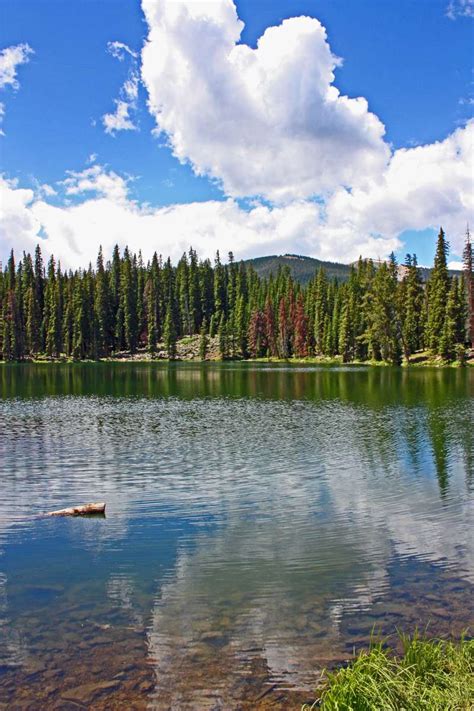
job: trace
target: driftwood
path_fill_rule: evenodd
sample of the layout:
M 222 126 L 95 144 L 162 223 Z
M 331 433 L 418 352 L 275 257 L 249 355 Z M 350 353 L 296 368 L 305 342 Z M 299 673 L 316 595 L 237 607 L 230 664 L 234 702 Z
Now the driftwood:
M 88 515 L 105 514 L 106 503 L 90 503 L 81 506 L 77 506 L 55 511 L 50 512 L 45 515 L 49 516 L 81 516 Z

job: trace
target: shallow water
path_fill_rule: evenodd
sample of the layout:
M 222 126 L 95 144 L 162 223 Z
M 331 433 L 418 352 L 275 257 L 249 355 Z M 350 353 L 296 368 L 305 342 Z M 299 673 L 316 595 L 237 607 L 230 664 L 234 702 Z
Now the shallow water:
M 0 707 L 11 708 L 243 709 L 248 708 L 295 708 L 312 697 L 321 669 L 349 658 L 354 650 L 368 644 L 372 630 L 385 634 L 427 626 L 430 634 L 457 636 L 472 623 L 474 443 L 474 372 L 470 370 L 335 368 L 241 364 L 124 364 L 0 366 Z M 41 512 L 95 500 L 108 502 L 106 519 L 47 519 Z

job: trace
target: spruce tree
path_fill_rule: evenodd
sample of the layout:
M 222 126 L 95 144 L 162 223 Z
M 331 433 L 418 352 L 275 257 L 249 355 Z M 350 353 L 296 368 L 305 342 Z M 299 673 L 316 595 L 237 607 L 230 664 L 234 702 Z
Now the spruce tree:
M 467 304 L 467 340 L 471 347 L 474 347 L 474 259 L 472 243 L 471 242 L 469 228 L 467 228 L 466 235 L 466 240 L 463 254 L 464 274 L 466 294 Z
M 214 310 L 216 314 L 217 322 L 220 323 L 222 314 L 226 312 L 225 295 L 225 272 L 220 259 L 219 251 L 217 251 L 215 260 L 214 275 L 214 283 L 213 287 L 214 297 Z
M 427 286 L 428 306 L 428 314 L 426 328 L 426 338 L 427 344 L 431 351 L 436 354 L 440 352 L 440 343 L 443 332 L 446 315 L 446 306 L 450 285 L 449 276 L 447 266 L 447 257 L 449 250 L 449 246 L 445 238 L 444 230 L 440 227 L 433 269 Z
M 344 363 L 350 362 L 354 358 L 353 339 L 352 317 L 351 308 L 351 303 L 347 294 L 341 311 L 341 317 L 339 323 L 338 341 L 339 343 L 339 352 Z
M 44 295 L 44 308 L 43 329 L 45 336 L 45 349 L 48 356 L 53 358 L 59 355 L 60 330 L 59 315 L 59 286 L 56 277 L 56 271 L 54 258 L 52 255 L 48 263 L 47 278 Z
M 458 306 L 457 280 L 453 279 L 451 285 L 445 309 L 445 315 L 441 337 L 439 340 L 438 351 L 439 355 L 446 360 L 450 361 L 454 359 L 456 350 L 456 337 L 458 314 Z
M 423 320 L 422 322 L 424 294 L 421 274 L 417 264 L 417 260 L 416 255 L 407 254 L 405 262 L 405 273 L 400 286 L 400 295 L 399 304 L 401 319 L 401 335 L 404 354 L 407 361 L 421 347 L 423 327 Z
M 123 255 L 120 286 L 120 301 L 121 317 L 123 317 L 123 330 L 125 343 L 125 347 L 133 354 L 136 350 L 137 346 L 138 326 L 137 303 L 136 270 L 136 260 L 130 254 L 128 247 L 126 247 Z
M 144 290 L 144 298 L 146 307 L 147 349 L 152 356 L 156 353 L 157 341 L 157 302 L 155 285 L 153 277 L 150 275 L 146 282 Z
M 304 308 L 304 304 L 302 294 L 300 293 L 297 299 L 295 315 L 294 340 L 293 352 L 296 357 L 305 357 L 309 354 L 307 350 L 308 326 L 307 319 Z
M 99 357 L 104 357 L 109 354 L 112 346 L 111 337 L 111 306 L 109 292 L 109 284 L 104 267 L 102 247 L 100 245 L 97 261 L 97 269 L 95 281 L 95 296 L 94 300 L 95 318 L 97 325 L 97 349 Z
M 279 325 L 278 334 L 278 349 L 280 357 L 286 359 L 290 357 L 290 329 L 288 321 L 288 311 L 285 297 L 282 296 L 279 304 L 278 321 Z
M 172 309 L 172 305 L 168 302 L 164 325 L 164 340 L 169 360 L 175 360 L 177 351 L 176 346 L 177 341 L 176 332 Z
M 265 321 L 263 313 L 258 308 L 252 311 L 249 322 L 248 331 L 248 348 L 251 358 L 258 358 L 264 356 L 266 349 L 265 326 Z
M 219 350 L 221 359 L 224 360 L 228 358 L 229 354 L 228 332 L 227 328 L 227 324 L 224 312 L 220 310 L 220 318 L 218 332 Z
M 85 303 L 83 285 L 83 279 L 80 273 L 75 280 L 72 307 L 72 354 L 73 358 L 78 360 L 86 358 L 87 352 L 87 342 L 86 338 L 87 322 L 87 313 L 85 307 Z
M 235 318 L 236 340 L 236 347 L 237 351 L 242 358 L 247 358 L 248 354 L 247 345 L 247 311 L 245 299 L 243 294 L 240 294 L 237 299 Z
M 267 346 L 269 357 L 278 357 L 277 338 L 277 328 L 276 324 L 273 304 L 270 296 L 267 296 L 264 313 L 264 321 L 265 339 Z

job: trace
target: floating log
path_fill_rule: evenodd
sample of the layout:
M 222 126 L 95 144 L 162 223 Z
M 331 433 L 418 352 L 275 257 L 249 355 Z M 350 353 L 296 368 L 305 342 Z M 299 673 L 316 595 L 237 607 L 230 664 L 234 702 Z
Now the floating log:
M 105 514 L 106 503 L 90 503 L 84 505 L 67 508 L 60 510 L 50 512 L 45 515 L 49 516 L 85 516 L 90 515 Z

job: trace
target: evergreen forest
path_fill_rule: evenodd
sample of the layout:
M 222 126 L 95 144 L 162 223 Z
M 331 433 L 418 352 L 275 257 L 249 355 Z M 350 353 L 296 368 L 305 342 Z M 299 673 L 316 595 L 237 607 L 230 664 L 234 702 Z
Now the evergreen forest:
M 439 230 L 434 265 L 425 283 L 415 255 L 408 254 L 403 265 L 398 265 L 393 254 L 386 263 L 360 259 L 345 282 L 330 277 L 320 268 L 305 287 L 295 281 L 286 267 L 264 279 L 250 265 L 235 261 L 231 252 L 225 265 L 217 254 L 213 264 L 209 259 L 201 260 L 192 248 L 175 265 L 155 254 L 146 265 L 141 256 L 116 247 L 107 262 L 100 248 L 95 268 L 64 271 L 52 256 L 45 265 L 38 245 L 33 256 L 26 254 L 17 262 L 13 250 L 4 269 L 0 269 L 0 355 L 5 362 L 38 358 L 99 359 L 125 353 L 149 352 L 150 356 L 176 358 L 178 340 L 199 335 L 200 358 L 209 357 L 209 342 L 217 343 L 221 359 L 272 357 L 286 359 L 312 356 L 341 357 L 343 362 L 375 360 L 398 365 L 423 350 L 446 361 L 464 360 L 474 337 L 474 287 L 472 243 L 467 232 L 462 276 L 449 276 L 447 261 L 449 247 L 443 229 Z

